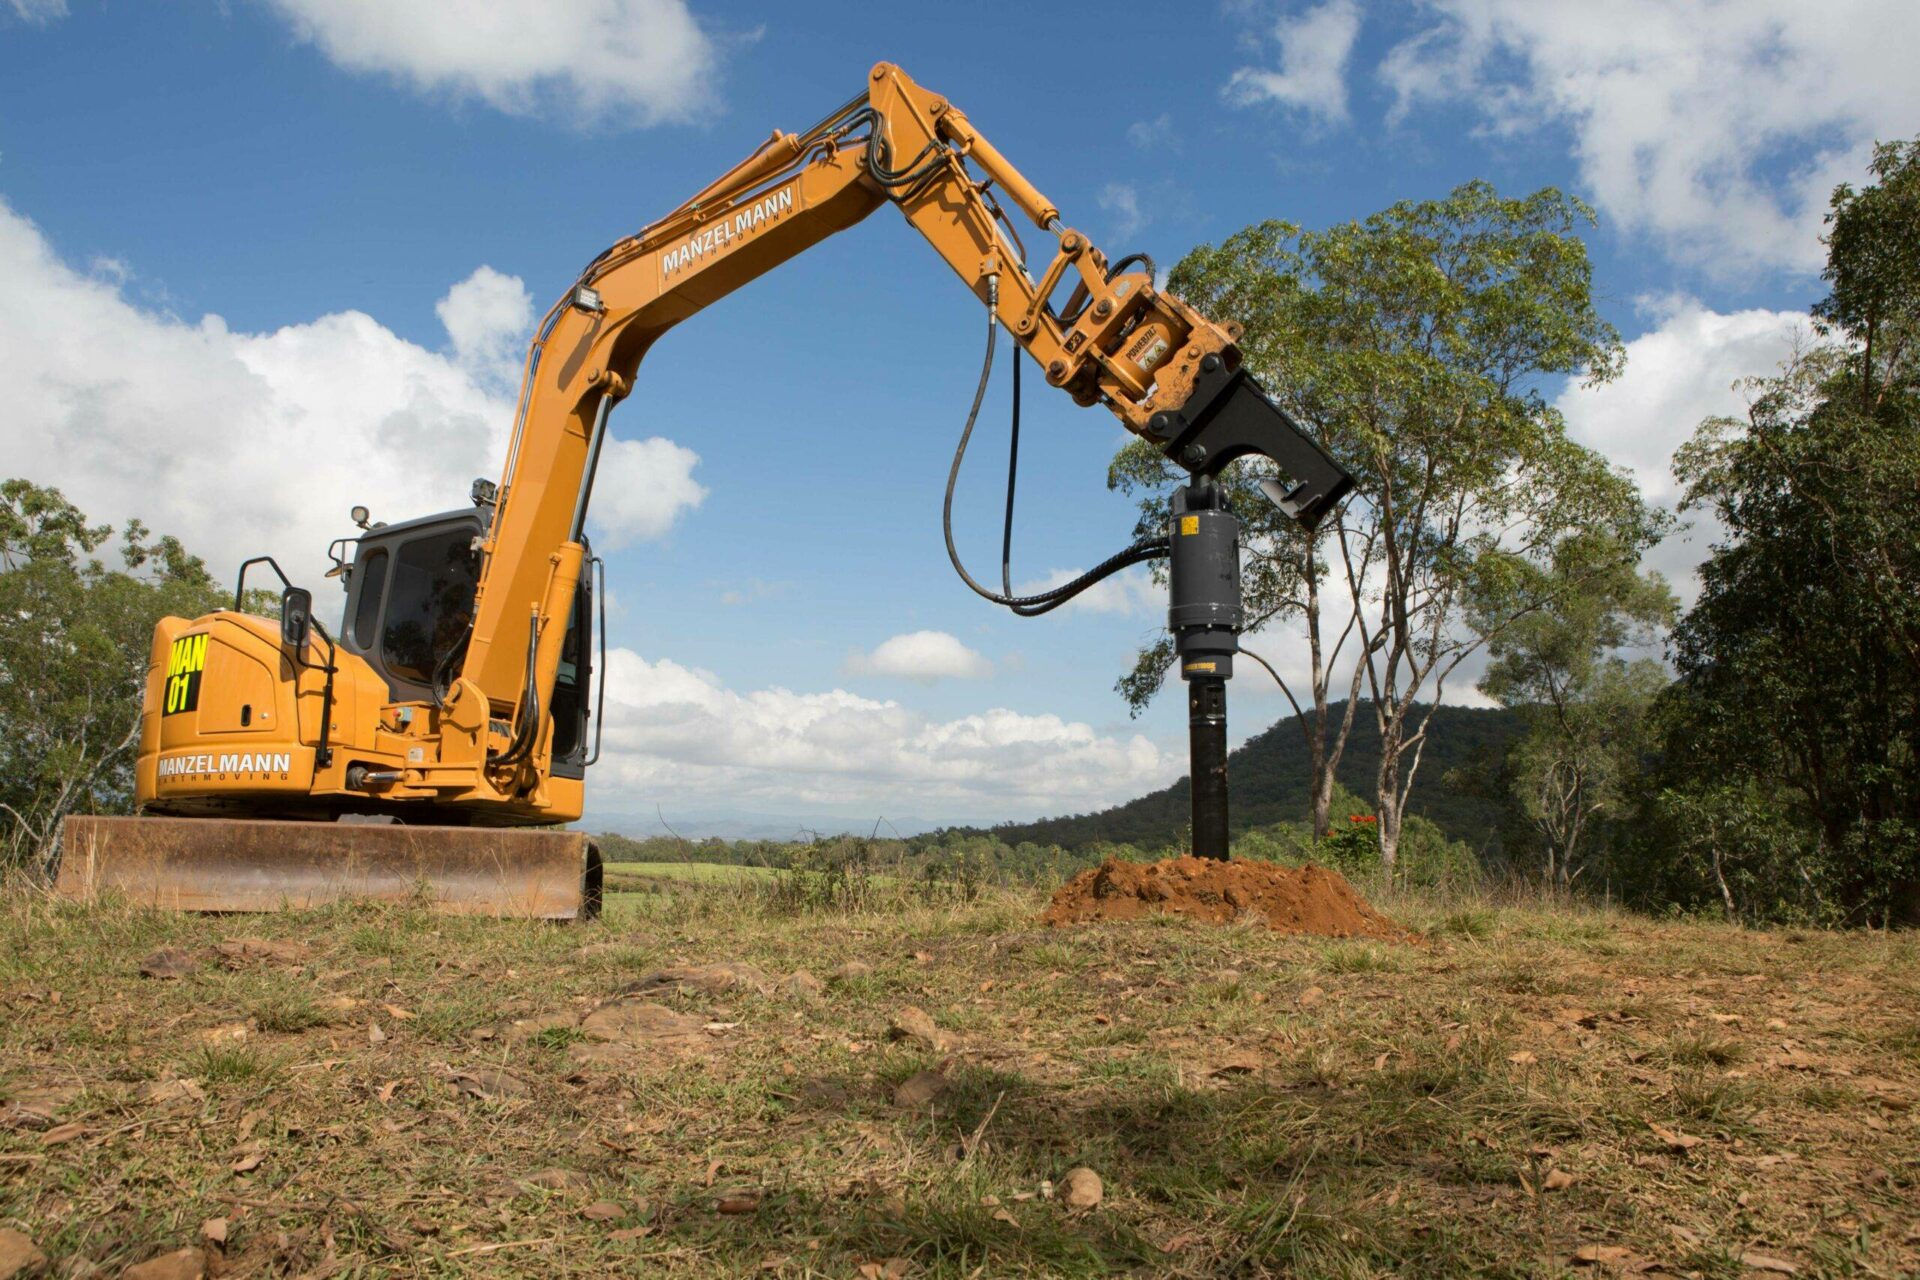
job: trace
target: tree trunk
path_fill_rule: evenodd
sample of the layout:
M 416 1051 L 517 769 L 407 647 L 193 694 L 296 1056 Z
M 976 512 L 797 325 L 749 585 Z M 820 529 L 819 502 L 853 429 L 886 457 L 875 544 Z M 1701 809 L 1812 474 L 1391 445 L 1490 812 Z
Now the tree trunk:
M 1398 725 L 1395 721 L 1391 731 L 1392 743 L 1387 742 L 1387 734 L 1383 733 L 1381 764 L 1377 778 L 1376 797 L 1377 831 L 1383 870 L 1390 879 L 1396 874 L 1398 847 L 1402 824 Z

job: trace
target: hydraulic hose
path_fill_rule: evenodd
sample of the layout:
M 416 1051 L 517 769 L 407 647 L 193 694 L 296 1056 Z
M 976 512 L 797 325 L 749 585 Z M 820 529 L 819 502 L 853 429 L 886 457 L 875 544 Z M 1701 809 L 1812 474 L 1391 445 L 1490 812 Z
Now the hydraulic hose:
M 1010 584 L 1010 554 L 1011 505 L 1003 531 L 1003 591 L 997 592 L 979 583 L 966 569 L 960 557 L 953 532 L 952 509 L 959 476 L 991 374 L 996 346 L 998 326 L 997 314 L 998 276 L 989 276 L 988 336 L 981 374 L 949 472 L 943 503 L 943 532 L 950 561 L 961 580 L 978 595 L 1021 616 L 1037 616 L 1053 610 L 1108 577 L 1132 565 L 1169 555 L 1169 540 L 1163 537 L 1136 542 L 1068 583 L 1031 596 L 1014 596 Z M 1009 504 L 1013 487 L 1010 475 Z

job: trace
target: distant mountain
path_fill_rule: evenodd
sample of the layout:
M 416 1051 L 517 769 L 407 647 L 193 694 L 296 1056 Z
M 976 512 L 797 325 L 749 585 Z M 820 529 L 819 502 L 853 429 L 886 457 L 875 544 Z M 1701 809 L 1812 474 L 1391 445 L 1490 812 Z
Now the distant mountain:
M 677 813 L 668 809 L 664 826 L 658 813 L 604 808 L 591 803 L 580 825 L 587 830 L 612 832 L 635 838 L 676 835 L 692 840 L 715 838 L 726 840 L 805 840 L 810 832 L 825 835 L 856 834 L 865 835 L 875 831 L 877 815 L 771 814 L 745 811 L 730 813 Z M 915 817 L 884 818 L 877 823 L 880 834 L 910 837 L 948 825 Z
M 1434 714 L 1409 808 L 1479 850 L 1498 850 L 1500 813 L 1495 801 L 1449 789 L 1444 779 L 1448 772 L 1480 760 L 1498 760 L 1521 731 L 1517 711 L 1440 706 Z M 1231 831 L 1237 836 L 1246 829 L 1308 818 L 1309 766 L 1305 741 L 1295 718 L 1287 717 L 1249 740 L 1229 757 Z M 1100 812 L 995 826 L 991 834 L 1013 845 L 1025 841 L 1074 849 L 1103 841 L 1159 848 L 1181 839 L 1189 821 L 1190 787 L 1185 777 L 1167 788 Z M 1361 706 L 1336 776 L 1347 788 L 1363 797 L 1372 797 L 1379 760 L 1379 735 L 1368 706 Z

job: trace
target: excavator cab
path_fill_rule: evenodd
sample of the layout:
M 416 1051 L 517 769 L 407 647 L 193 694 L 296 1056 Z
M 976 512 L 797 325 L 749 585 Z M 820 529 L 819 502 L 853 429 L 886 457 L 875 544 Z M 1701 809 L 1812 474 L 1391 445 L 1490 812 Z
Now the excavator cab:
M 494 511 L 490 502 L 478 502 L 474 508 L 372 527 L 359 538 L 351 561 L 339 560 L 348 593 L 339 633 L 341 650 L 360 657 L 382 678 L 393 703 L 438 703 L 459 667 L 472 626 L 480 563 L 480 546 Z M 552 699 L 551 769 L 555 777 L 583 779 L 588 762 L 593 590 L 591 577 L 583 577 L 576 591 Z

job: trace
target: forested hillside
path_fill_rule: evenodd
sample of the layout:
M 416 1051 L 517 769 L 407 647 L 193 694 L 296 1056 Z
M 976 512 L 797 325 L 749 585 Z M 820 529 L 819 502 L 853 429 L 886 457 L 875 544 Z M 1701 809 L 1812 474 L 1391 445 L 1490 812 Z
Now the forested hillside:
M 1502 806 L 1497 799 L 1469 793 L 1446 784 L 1446 774 L 1481 760 L 1498 761 L 1522 730 L 1517 711 L 1442 706 L 1435 714 L 1409 811 L 1435 821 L 1448 835 L 1482 851 L 1498 849 Z M 1296 721 L 1289 716 L 1252 738 L 1230 756 L 1233 834 L 1278 822 L 1299 822 L 1307 817 L 1309 783 L 1308 754 Z M 1189 784 L 1185 777 L 1166 788 L 1105 811 L 995 827 L 992 834 L 1009 844 L 1025 842 L 1076 849 L 1101 841 L 1158 847 L 1178 841 L 1188 822 Z M 1362 706 L 1338 772 L 1340 782 L 1359 795 L 1371 794 L 1379 758 L 1379 736 L 1370 711 Z

